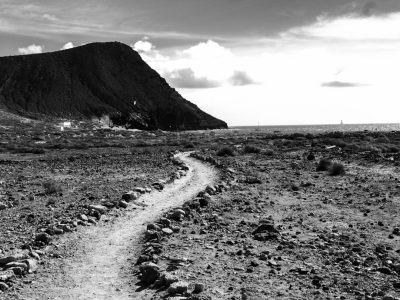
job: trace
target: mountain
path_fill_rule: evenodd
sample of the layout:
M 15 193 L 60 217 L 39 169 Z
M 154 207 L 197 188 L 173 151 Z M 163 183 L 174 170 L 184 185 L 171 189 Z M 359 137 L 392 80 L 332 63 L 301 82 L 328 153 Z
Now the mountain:
M 0 107 L 4 107 L 12 112 L 27 116 L 48 116 L 66 118 L 90 118 L 108 115 L 116 125 L 125 125 L 129 128 L 173 130 L 188 130 L 226 128 L 228 124 L 202 111 L 195 105 L 186 100 L 161 77 L 157 72 L 150 68 L 132 48 L 124 44 L 115 42 L 94 43 L 66 50 L 48 53 L 5 57 L 0 58 Z

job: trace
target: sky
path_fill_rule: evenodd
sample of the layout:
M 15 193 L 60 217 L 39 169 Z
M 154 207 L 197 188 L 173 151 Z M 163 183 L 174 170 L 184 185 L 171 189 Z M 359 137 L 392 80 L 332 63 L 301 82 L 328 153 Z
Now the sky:
M 245 125 L 336 124 L 342 120 L 346 123 L 400 123 L 398 76 L 400 68 L 400 0 L 247 0 L 34 0 L 0 0 L 0 56 L 38 53 L 66 49 L 92 42 L 103 41 L 119 41 L 129 45 L 140 54 L 142 58 L 186 98 L 207 112 L 226 121 L 230 126 Z

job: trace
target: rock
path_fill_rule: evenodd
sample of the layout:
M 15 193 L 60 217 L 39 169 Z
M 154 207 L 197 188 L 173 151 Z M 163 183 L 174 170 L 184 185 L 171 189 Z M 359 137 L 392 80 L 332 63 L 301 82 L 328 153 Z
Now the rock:
M 390 295 L 384 295 L 386 296 L 382 297 L 382 300 L 396 300 L 396 298 L 394 296 Z
M 215 187 L 213 187 L 208 185 L 205 190 L 209 195 L 213 195 L 217 192 L 216 191 Z
M 14 273 L 10 270 L 6 270 L 8 271 L 0 271 L 0 282 L 7 282 L 11 280 L 15 277 Z
M 88 217 L 84 214 L 81 214 L 79 217 L 80 220 L 87 222 L 88 221 Z
M 104 206 L 109 209 L 110 209 L 116 206 L 116 203 L 106 199 L 101 199 L 100 201 L 100 205 Z
M 163 228 L 162 231 L 164 234 L 169 235 L 173 234 L 173 230 L 169 228 Z
M 389 275 L 393 274 L 392 273 L 392 272 L 389 268 L 385 267 L 379 267 L 381 268 L 377 268 L 377 271 L 384 274 Z
M 393 287 L 396 289 L 400 289 L 400 281 L 395 281 L 397 282 L 393 282 Z
M 0 202 L 0 210 L 3 210 L 7 209 L 7 205 L 2 202 Z
M 313 153 L 309 153 L 307 156 L 307 160 L 311 161 L 315 160 L 315 155 Z
M 35 238 L 35 242 L 40 242 L 46 245 L 48 245 L 51 241 L 52 240 L 51 236 L 46 233 L 39 233 Z
M 272 240 L 270 239 L 275 239 L 279 236 L 279 232 L 274 226 L 273 221 L 267 220 L 264 220 L 260 221 L 260 224 L 253 232 L 254 239 L 261 241 Z
M 139 193 L 144 194 L 146 193 L 146 189 L 141 187 L 136 187 L 134 190 L 134 191 Z
M 118 204 L 120 206 L 118 207 L 127 208 L 128 207 L 128 203 L 126 201 L 122 200 L 120 200 Z
M 122 195 L 122 200 L 124 200 L 128 202 L 136 200 L 139 198 L 139 194 L 138 192 L 130 191 Z
M 204 291 L 205 287 L 203 283 L 196 283 L 194 287 L 194 291 L 192 292 L 197 293 L 202 293 Z
M 393 234 L 396 235 L 400 235 L 400 228 L 396 227 L 393 229 Z
M 160 270 L 159 266 L 151 262 L 146 262 L 141 265 L 140 266 L 141 277 L 141 281 L 146 284 L 151 284 L 155 282 L 160 276 Z
M 185 215 L 185 212 L 184 211 L 180 209 L 177 209 L 171 213 L 169 217 L 174 220 L 177 221 L 181 221 L 183 216 Z
M 160 182 L 155 182 L 157 183 L 153 183 L 152 185 L 155 189 L 160 191 L 164 189 L 164 184 Z
M 161 279 L 162 279 L 162 284 L 168 287 L 169 286 L 173 283 L 178 282 L 179 280 L 179 279 L 176 275 L 168 273 L 164 273 Z
M 189 284 L 187 282 L 181 281 L 176 282 L 172 283 L 168 289 L 168 293 L 172 295 L 175 294 L 179 293 L 183 293 L 187 292 Z
M 146 236 L 148 240 L 155 240 L 159 242 L 161 239 L 161 234 L 158 232 L 154 230 L 147 230 L 146 232 Z
M 21 267 L 14 267 L 9 269 L 16 275 L 24 275 L 26 273 L 26 269 Z
M 36 260 L 30 259 L 28 259 L 24 261 L 27 264 L 28 268 L 28 273 L 32 273 L 36 272 L 37 268 L 38 270 L 38 265 Z
M 10 256 L 8 257 L 0 258 L 0 267 L 1 267 L 9 263 L 17 260 L 14 256 Z
M 199 201 L 200 207 L 204 207 L 208 206 L 209 202 L 209 200 L 205 198 L 200 198 Z
M 161 229 L 158 225 L 151 223 L 147 225 L 147 230 L 151 230 L 160 231 Z
M 8 290 L 9 286 L 5 283 L 4 282 L 0 282 L 0 291 L 4 291 Z
M 139 265 L 143 263 L 144 262 L 146 262 L 150 260 L 150 257 L 147 255 L 140 255 L 136 263 Z
M 107 211 L 107 207 L 106 207 L 102 205 L 90 205 L 88 206 L 90 210 L 91 209 L 97 211 L 101 214 L 105 214 Z
M 6 270 L 7 269 L 18 268 L 22 268 L 22 269 L 27 271 L 28 269 L 28 265 L 26 263 L 22 262 L 14 261 L 16 262 L 11 262 L 5 265 Z
M 32 251 L 29 253 L 34 259 L 39 260 L 40 260 L 40 256 L 37 252 L 33 251 Z
M 251 177 L 247 177 L 244 179 L 244 183 L 251 184 L 261 184 L 262 182 L 259 178 L 252 176 Z

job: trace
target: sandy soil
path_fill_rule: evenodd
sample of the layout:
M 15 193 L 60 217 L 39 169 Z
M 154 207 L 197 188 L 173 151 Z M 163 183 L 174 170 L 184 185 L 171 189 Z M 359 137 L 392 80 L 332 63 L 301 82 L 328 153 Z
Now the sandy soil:
M 136 206 L 128 208 L 123 215 L 118 218 L 105 219 L 99 226 L 83 228 L 72 234 L 65 235 L 55 247 L 60 258 L 53 259 L 38 272 L 31 284 L 12 297 L 8 295 L 9 299 L 141 299 L 152 298 L 148 290 L 141 293 L 135 292 L 135 287 L 131 286 L 134 277 L 129 270 L 136 257 L 138 240 L 147 223 L 153 221 L 161 214 L 167 210 L 180 205 L 189 200 L 208 185 L 213 183 L 217 176 L 216 171 L 190 157 L 186 154 L 178 157 L 190 167 L 187 175 L 168 186 L 161 192 L 155 192 L 142 196 Z

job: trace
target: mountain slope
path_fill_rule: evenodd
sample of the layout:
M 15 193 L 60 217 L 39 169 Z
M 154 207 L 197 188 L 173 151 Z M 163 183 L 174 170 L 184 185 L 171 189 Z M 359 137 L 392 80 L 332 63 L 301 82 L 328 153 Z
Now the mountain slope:
M 213 128 L 227 128 L 226 123 L 211 116 L 202 111 L 198 107 L 181 97 L 177 91 L 170 87 L 164 79 L 155 71 L 148 66 L 135 51 L 128 46 L 117 42 L 110 43 L 94 43 L 67 50 L 49 53 L 0 58 L 0 105 L 5 107 L 11 111 L 24 115 L 44 115 L 67 118 L 89 118 L 109 115 L 115 123 L 133 128 L 146 129 L 179 130 L 189 130 Z

